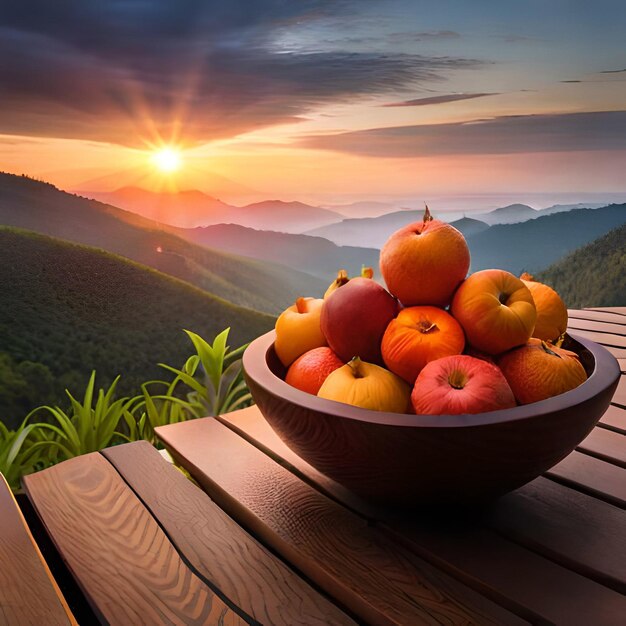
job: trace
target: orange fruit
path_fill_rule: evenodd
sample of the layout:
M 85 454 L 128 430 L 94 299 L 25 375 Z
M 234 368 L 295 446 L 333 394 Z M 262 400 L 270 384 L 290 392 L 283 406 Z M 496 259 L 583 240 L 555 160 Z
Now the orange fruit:
M 436 359 L 462 353 L 465 343 L 464 333 L 458 322 L 444 310 L 431 306 L 417 306 L 403 309 L 389 324 L 382 339 L 381 348 L 383 359 L 388 369 L 412 384 L 426 364 Z
M 537 314 L 531 293 L 522 281 L 509 272 L 497 269 L 489 269 L 474 273 L 464 281 L 455 293 L 450 310 L 451 314 L 462 326 L 469 344 L 480 351 L 490 354 L 498 354 L 519 345 L 525 344 L 531 336 L 534 328 Z
M 409 404 L 410 388 L 402 379 L 382 367 L 374 364 L 361 361 L 359 357 L 355 357 L 342 367 L 331 373 L 324 382 L 318 393 L 319 397 L 344 403 L 375 411 L 402 413 L 406 412 Z
M 520 278 L 531 292 L 537 311 L 537 319 L 532 336 L 552 343 L 556 343 L 566 331 L 568 322 L 568 314 L 566 305 L 555 290 L 545 284 L 535 281 L 532 275 L 525 273 Z
M 510 351 L 499 358 L 498 364 L 509 384 L 519 404 L 526 404 L 542 400 L 558 395 L 575 388 L 587 380 L 587 375 L 576 354 L 570 351 L 559 348 L 539 339 L 533 338 L 525 345 Z
M 401 301 L 404 306 L 429 305 L 444 307 L 449 304 L 456 288 L 466 276 L 470 265 L 470 253 L 465 239 L 461 233 L 451 225 L 432 218 L 427 208 L 423 221 L 410 224 L 393 233 L 382 248 L 380 255 L 380 269 L 389 291 Z
M 344 365 L 344 362 L 328 347 L 318 347 L 307 352 L 296 359 L 289 368 L 285 377 L 285 381 L 292 386 L 310 394 L 317 395 L 321 386 L 330 373 Z

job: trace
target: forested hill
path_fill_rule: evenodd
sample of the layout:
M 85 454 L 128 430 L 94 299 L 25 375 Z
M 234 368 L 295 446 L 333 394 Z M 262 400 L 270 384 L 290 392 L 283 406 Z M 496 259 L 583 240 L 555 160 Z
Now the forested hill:
M 626 306 L 626 223 L 590 243 L 574 251 L 561 260 L 536 275 L 537 279 L 550 285 L 558 292 L 570 308 L 609 306 Z
M 52 185 L 21 176 L 0 173 L 0 224 L 26 229 L 77 243 L 98 247 L 151 267 L 192 284 L 236 304 L 272 314 L 278 314 L 298 297 L 303 295 L 320 296 L 328 282 L 274 263 L 245 258 L 192 243 L 164 230 L 162 225 L 129 212 L 91 200 L 63 192 Z
M 149 268 L 97 249 L 69 243 L 23 230 L 0 227 L 0 292 L 3 296 L 0 311 L 0 419 L 11 426 L 21 420 L 32 407 L 49 402 L 65 402 L 64 387 L 82 393 L 92 369 L 97 369 L 99 384 L 108 384 L 118 374 L 122 374 L 121 391 L 137 393 L 139 383 L 166 375 L 157 362 L 180 366 L 193 350 L 182 329 L 189 329 L 210 340 L 224 328 L 231 327 L 229 343 L 233 348 L 273 328 L 274 320 L 271 316 L 240 307 Z
M 471 255 L 471 272 L 495 267 L 504 269 L 518 275 L 524 271 L 534 272 L 539 271 L 556 262 L 577 248 L 587 244 L 626 222 L 626 204 L 614 205 L 596 209 L 579 209 L 545 216 L 519 223 L 492 226 L 483 232 L 467 237 Z

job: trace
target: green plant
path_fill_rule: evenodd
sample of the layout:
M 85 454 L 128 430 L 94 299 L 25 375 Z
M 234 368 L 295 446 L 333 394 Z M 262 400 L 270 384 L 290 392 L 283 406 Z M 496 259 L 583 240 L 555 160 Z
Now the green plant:
M 175 396 L 175 390 L 180 379 L 176 377 L 172 382 L 160 381 L 150 381 L 141 385 L 142 395 L 135 397 L 136 402 L 129 410 L 135 418 L 135 424 L 130 427 L 129 437 L 134 440 L 144 439 L 156 446 L 161 445 L 156 437 L 154 428 L 180 422 L 196 416 L 191 403 Z M 149 386 L 163 385 L 167 388 L 164 393 L 152 395 L 149 390 Z
M 232 351 L 227 346 L 229 327 L 216 336 L 212 345 L 193 332 L 185 331 L 193 343 L 196 353 L 189 358 L 181 370 L 164 364 L 159 365 L 175 374 L 174 387 L 180 382 L 188 387 L 186 411 L 191 411 L 196 418 L 208 415 L 218 415 L 248 406 L 253 402 L 244 380 L 240 356 L 248 345 L 246 344 Z
M 94 403 L 95 371 L 93 370 L 81 404 L 67 389 L 66 391 L 71 403 L 69 414 L 59 407 L 46 406 L 38 407 L 27 416 L 26 421 L 39 412 L 47 412 L 57 423 L 40 423 L 38 428 L 52 436 L 33 443 L 32 449 L 42 450 L 49 460 L 59 461 L 83 454 L 100 450 L 110 445 L 132 440 L 131 436 L 136 430 L 135 418 L 129 410 L 136 398 L 123 398 L 113 399 L 119 376 L 113 382 L 107 390 L 99 389 Z M 124 428 L 131 434 L 126 434 L 118 428 Z
M 145 439 L 155 445 L 159 445 L 154 432 L 156 427 L 207 415 L 219 415 L 251 404 L 252 399 L 243 379 L 241 356 L 247 345 L 230 351 L 226 343 L 230 328 L 216 335 L 212 345 L 191 331 L 185 331 L 193 343 L 196 353 L 187 359 L 181 370 L 164 364 L 158 364 L 175 375 L 172 381 L 154 380 L 141 384 L 141 394 L 134 397 L 115 397 L 119 375 L 108 388 L 95 391 L 96 371 L 92 372 L 81 402 L 65 389 L 71 405 L 67 411 L 57 406 L 43 405 L 31 411 L 16 431 L 10 430 L 0 421 L 0 470 L 13 490 L 19 488 L 19 480 L 22 475 L 79 455 L 100 450 L 108 446 L 124 442 Z M 43 421 L 30 423 L 35 416 L 41 416 Z
M 39 424 L 28 424 L 26 419 L 14 432 L 10 430 L 0 421 L 0 471 L 13 491 L 18 489 L 21 476 L 35 470 L 39 464 L 45 465 L 43 451 L 34 448 L 33 444 L 38 438 Z

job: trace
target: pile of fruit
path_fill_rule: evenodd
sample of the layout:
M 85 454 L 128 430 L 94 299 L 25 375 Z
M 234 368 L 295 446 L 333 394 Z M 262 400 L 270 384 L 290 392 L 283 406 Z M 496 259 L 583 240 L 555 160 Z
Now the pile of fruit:
M 388 291 L 374 280 L 371 268 L 364 269 L 362 276 L 350 279 L 342 269 L 322 299 L 300 298 L 279 316 L 276 325 L 275 352 L 287 370 L 286 382 L 303 391 L 325 398 L 377 411 L 424 414 L 444 414 L 481 413 L 539 401 L 571 390 L 585 381 L 587 376 L 576 354 L 561 348 L 568 320 L 566 306 L 555 291 L 525 274 L 519 278 L 501 269 L 480 270 L 466 278 L 470 263 L 469 249 L 462 234 L 452 226 L 431 217 L 427 207 L 423 221 L 411 224 L 393 233 L 380 252 L 380 269 Z

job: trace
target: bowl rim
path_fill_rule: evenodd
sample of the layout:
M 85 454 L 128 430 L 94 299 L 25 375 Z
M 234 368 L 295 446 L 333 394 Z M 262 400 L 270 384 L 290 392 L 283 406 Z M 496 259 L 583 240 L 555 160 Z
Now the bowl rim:
M 317 397 L 293 387 L 272 372 L 268 364 L 268 354 L 274 343 L 276 333 L 272 330 L 252 341 L 245 350 L 242 359 L 244 374 L 270 394 L 307 410 L 335 417 L 379 425 L 407 427 L 450 428 L 474 427 L 525 420 L 560 411 L 576 406 L 603 392 L 616 382 L 621 373 L 617 360 L 605 347 L 578 335 L 568 333 L 569 337 L 591 353 L 594 359 L 594 369 L 586 381 L 574 389 L 559 395 L 538 402 L 495 411 L 473 414 L 418 415 L 375 411 Z

